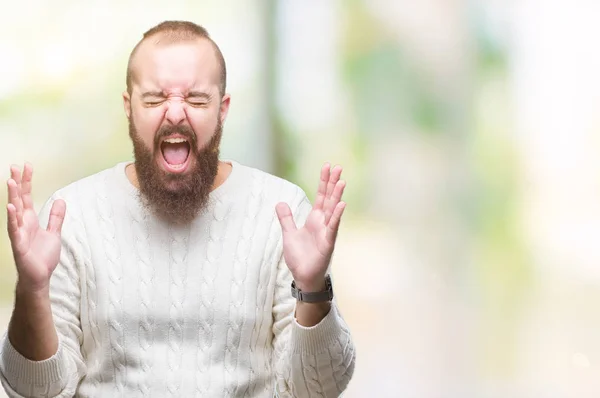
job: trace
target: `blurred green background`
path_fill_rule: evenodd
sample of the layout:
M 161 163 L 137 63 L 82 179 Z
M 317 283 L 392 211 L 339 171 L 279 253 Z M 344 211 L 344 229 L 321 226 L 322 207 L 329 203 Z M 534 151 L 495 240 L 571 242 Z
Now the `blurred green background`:
M 600 313 L 595 304 L 600 297 L 600 142 L 598 135 L 600 124 L 600 53 L 596 48 L 600 3 L 588 1 L 396 0 L 341 0 L 119 1 L 18 1 L 0 15 L 0 150 L 1 176 L 7 180 L 9 164 L 34 164 L 34 198 L 38 208 L 59 187 L 133 157 L 122 104 L 127 56 L 144 31 L 164 19 L 188 19 L 205 26 L 223 51 L 228 67 L 228 90 L 233 96 L 224 132 L 222 155 L 294 181 L 313 198 L 321 165 L 325 160 L 345 166 L 347 208 L 333 265 L 339 303 L 355 337 L 358 351 L 356 374 L 345 397 L 594 397 L 600 395 Z M 7 233 L 0 235 L 0 332 L 6 328 L 12 304 L 15 275 Z

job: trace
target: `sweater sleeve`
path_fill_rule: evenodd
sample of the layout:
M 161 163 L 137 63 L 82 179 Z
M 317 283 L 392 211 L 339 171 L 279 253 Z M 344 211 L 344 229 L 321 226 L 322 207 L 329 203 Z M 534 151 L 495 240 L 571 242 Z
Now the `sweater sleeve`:
M 50 296 L 52 313 L 59 340 L 58 351 L 51 357 L 42 361 L 31 361 L 20 354 L 12 345 L 6 332 L 0 342 L 0 379 L 5 390 L 9 397 L 71 397 L 75 395 L 77 386 L 86 371 L 80 348 L 83 338 L 80 322 L 80 291 L 78 262 L 82 257 L 80 238 L 76 240 L 78 223 L 70 213 L 70 209 L 68 205 L 62 232 L 62 246 L 59 263 L 50 279 Z M 53 197 L 44 206 L 39 216 L 41 227 L 46 227 L 50 209 L 55 197 Z
M 273 312 L 274 322 L 273 326 L 274 362 L 276 367 L 277 389 L 280 397 L 339 397 L 346 388 L 353 374 L 355 361 L 355 349 L 349 329 L 341 315 L 334 297 L 330 312 L 320 323 L 312 327 L 303 327 L 294 318 L 296 301 L 291 294 L 292 276 L 281 254 L 277 270 Z M 303 225 L 311 209 L 309 200 L 305 196 L 294 212 L 294 217 L 298 226 Z

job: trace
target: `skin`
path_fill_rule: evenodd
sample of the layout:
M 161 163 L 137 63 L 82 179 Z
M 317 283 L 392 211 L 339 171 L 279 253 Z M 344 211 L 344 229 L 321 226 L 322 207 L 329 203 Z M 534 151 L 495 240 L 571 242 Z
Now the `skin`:
M 200 148 L 209 142 L 219 119 L 224 123 L 229 109 L 230 96 L 219 94 L 219 72 L 217 60 L 209 41 L 201 40 L 161 46 L 146 43 L 139 48 L 134 64 L 136 77 L 131 93 L 122 93 L 126 117 L 134 117 L 139 135 L 150 149 L 156 133 L 162 126 L 185 124 L 192 128 L 197 137 L 197 144 Z M 7 182 L 9 201 L 7 207 L 8 231 L 18 276 L 14 310 L 9 327 L 8 336 L 15 349 L 28 359 L 37 361 L 49 358 L 57 352 L 58 340 L 52 316 L 49 294 L 50 276 L 58 264 L 61 247 L 60 234 L 66 211 L 66 202 L 57 199 L 53 204 L 47 229 L 41 228 L 31 197 L 33 167 L 26 163 L 22 171 L 18 166 L 11 166 L 11 177 Z M 275 209 L 282 228 L 284 258 L 300 290 L 307 292 L 322 291 L 325 287 L 325 277 L 332 255 L 345 203 L 341 201 L 346 182 L 340 180 L 342 167 L 325 164 L 321 171 L 317 195 L 313 208 L 302 228 L 297 228 L 288 205 L 280 202 Z M 309 303 L 297 302 L 295 317 L 299 324 L 308 327 L 317 325 L 330 311 L 330 303 Z M 213 189 L 222 184 L 231 173 L 231 165 L 220 161 Z M 125 170 L 131 183 L 139 187 L 134 166 Z M 177 173 L 188 173 L 196 165 L 191 160 L 186 168 Z M 157 154 L 157 162 L 162 161 Z
M 230 95 L 226 94 L 221 98 L 219 91 L 220 74 L 218 62 L 211 44 L 208 40 L 200 39 L 195 41 L 168 45 L 155 45 L 146 41 L 139 47 L 132 62 L 135 77 L 130 95 L 126 90 L 123 94 L 124 111 L 128 119 L 134 117 L 138 132 L 142 140 L 148 148 L 152 148 L 155 134 L 161 126 L 176 126 L 184 124 L 191 127 L 198 139 L 197 144 L 199 149 L 207 145 L 217 125 L 217 118 L 224 124 L 230 105 Z M 231 165 L 220 161 L 213 189 L 222 184 L 231 172 Z M 134 186 L 140 187 L 134 167 L 130 166 L 126 170 L 128 177 Z M 183 174 L 197 166 L 192 159 Z

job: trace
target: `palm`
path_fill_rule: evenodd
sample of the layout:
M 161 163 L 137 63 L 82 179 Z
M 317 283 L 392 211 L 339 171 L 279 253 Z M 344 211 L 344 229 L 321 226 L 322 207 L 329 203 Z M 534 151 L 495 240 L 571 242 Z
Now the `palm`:
M 289 207 L 285 204 L 278 204 L 277 211 L 283 230 L 283 244 L 284 258 L 295 280 L 309 283 L 322 279 L 326 273 L 334 248 L 340 221 L 345 205 L 341 200 L 345 184 L 340 178 L 342 170 L 339 166 L 330 171 L 329 165 L 325 165 L 322 170 L 318 193 L 314 206 L 302 228 L 296 229 Z
M 59 235 L 47 231 L 39 227 L 39 222 L 34 210 L 25 210 L 23 217 L 23 226 L 19 233 L 15 243 L 15 258 L 21 259 L 18 265 L 28 274 L 34 279 L 41 279 L 48 278 L 58 263 L 60 252 L 60 239 Z
M 48 229 L 40 228 L 39 221 L 31 201 L 31 179 L 32 171 L 30 166 L 26 165 L 22 176 L 18 168 L 11 168 L 11 179 L 8 183 L 9 198 L 8 213 L 8 231 L 20 281 L 28 284 L 29 287 L 37 288 L 48 283 L 51 274 L 59 262 L 61 244 L 60 239 L 60 231 L 65 212 L 64 201 L 55 201 L 51 211 Z

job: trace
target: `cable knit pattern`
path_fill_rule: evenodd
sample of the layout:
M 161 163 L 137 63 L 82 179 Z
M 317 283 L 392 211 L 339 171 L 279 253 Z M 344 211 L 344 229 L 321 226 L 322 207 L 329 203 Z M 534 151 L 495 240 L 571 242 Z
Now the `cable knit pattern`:
M 79 258 L 74 262 L 80 263 L 83 270 L 82 275 L 82 280 L 85 284 L 85 292 L 86 304 L 89 309 L 88 315 L 89 329 L 89 334 L 91 338 L 92 347 L 97 347 L 100 343 L 100 338 L 98 335 L 98 324 L 96 316 L 97 312 L 97 291 L 95 269 L 91 263 L 89 250 L 81 250 L 81 253 L 77 252 L 73 253 Z M 69 212 L 76 223 L 79 233 L 72 235 L 77 242 L 79 247 L 83 248 L 87 247 L 85 240 L 87 236 L 80 207 L 75 203 L 69 207 Z M 91 383 L 94 390 L 98 390 L 98 386 L 102 381 L 101 366 L 101 362 L 98 355 L 94 355 L 93 359 L 89 359 L 90 364 L 87 371 L 91 374 L 98 374 L 98 377 L 91 378 Z M 72 186 L 79 196 L 82 188 L 81 184 Z M 93 357 L 83 350 L 82 350 L 85 356 Z
M 174 397 L 180 397 L 181 380 L 181 351 L 183 347 L 183 303 L 185 299 L 186 287 L 184 282 L 186 278 L 187 258 L 187 251 L 189 236 L 189 228 L 185 231 L 179 231 L 173 228 L 169 228 L 169 232 L 171 244 L 169 252 L 171 263 L 169 270 L 170 280 L 169 292 L 170 294 L 170 305 L 169 314 L 171 320 L 168 337 L 169 345 L 169 349 L 167 358 L 169 366 L 168 384 L 167 385 L 169 393 Z
M 231 209 L 227 201 L 217 197 L 213 202 L 213 211 L 209 221 L 208 236 L 201 274 L 199 313 L 200 319 L 196 360 L 196 396 L 207 396 L 212 384 L 211 375 L 211 349 L 213 345 L 215 320 L 215 313 L 214 308 L 216 296 L 216 290 L 215 281 L 219 272 L 218 263 L 223 251 L 224 232 L 227 228 Z
M 265 365 L 264 361 L 258 353 L 266 342 L 263 335 L 263 344 L 261 344 L 261 332 L 263 331 L 265 321 L 271 322 L 271 319 L 265 319 L 266 314 L 263 310 L 266 304 L 269 289 L 267 288 L 271 278 L 271 270 L 263 267 L 259 269 L 258 282 L 258 287 L 254 293 L 256 295 L 255 318 L 255 322 L 253 326 L 249 348 L 253 365 L 250 370 L 250 378 L 249 389 L 244 396 L 255 396 L 261 387 L 259 386 L 262 382 L 262 388 L 265 388 L 265 380 L 256 374 L 256 370 L 264 371 Z M 253 190 L 260 189 L 263 182 L 259 180 L 254 172 L 253 174 L 255 178 L 252 180 L 254 183 Z M 279 228 L 279 236 L 281 236 L 280 228 L 273 222 L 270 227 L 270 231 L 275 228 Z M 265 246 L 266 250 L 273 246 L 273 242 L 267 241 Z
M 240 237 L 237 243 L 233 265 L 233 276 L 231 285 L 229 313 L 230 322 L 227 333 L 225 363 L 225 387 L 224 396 L 239 396 L 239 385 L 236 379 L 236 373 L 239 362 L 239 353 L 241 340 L 243 312 L 245 300 L 245 283 L 248 270 L 247 266 L 253 245 L 253 238 L 259 225 L 258 217 L 264 198 L 260 188 L 261 184 L 256 182 L 256 175 L 253 175 L 250 183 L 251 187 L 242 224 Z
M 96 193 L 99 226 L 102 233 L 102 242 L 105 254 L 108 276 L 110 281 L 109 288 L 108 322 L 111 347 L 111 357 L 114 373 L 114 379 L 119 395 L 123 393 L 124 383 L 123 379 L 126 370 L 124 366 L 126 359 L 126 355 L 123 342 L 124 338 L 121 317 L 119 316 L 122 303 L 123 286 L 122 281 L 122 268 L 119 263 L 120 258 L 119 247 L 116 236 L 114 211 L 109 198 L 110 193 L 106 181 L 102 181 L 103 188 Z
M 132 216 L 132 228 L 135 253 L 138 261 L 137 262 L 139 278 L 139 299 L 140 297 L 139 316 L 140 318 L 138 332 L 138 339 L 140 350 L 140 368 L 146 377 L 152 372 L 152 352 L 154 324 L 152 313 L 154 306 L 154 297 L 152 290 L 155 275 L 150 256 L 151 252 L 149 244 L 150 237 L 146 213 L 137 211 L 137 209 L 129 209 Z M 150 394 L 149 388 L 145 378 L 140 378 L 137 387 L 142 397 L 148 397 Z
M 52 201 L 60 197 L 67 202 L 67 215 L 63 228 L 61 260 L 51 280 L 51 303 L 60 343 L 57 354 L 45 361 L 33 362 L 22 357 L 4 336 L 0 342 L 0 381 L 10 397 L 110 397 L 114 396 L 231 397 L 272 398 L 276 393 L 280 397 L 338 397 L 346 388 L 354 371 L 355 351 L 349 331 L 334 300 L 330 313 L 317 325 L 311 328 L 302 327 L 294 319 L 295 302 L 290 293 L 291 275 L 283 259 L 281 229 L 274 209 L 278 202 L 288 202 L 299 226 L 303 223 L 311 208 L 304 192 L 289 182 L 235 162 L 230 162 L 234 169 L 225 182 L 212 192 L 207 209 L 187 226 L 175 226 L 156 219 L 140 202 L 137 191 L 127 180 L 123 163 L 78 181 L 58 191 L 46 204 L 39 215 L 44 228 Z

